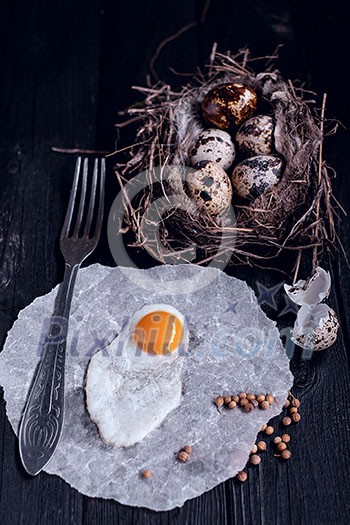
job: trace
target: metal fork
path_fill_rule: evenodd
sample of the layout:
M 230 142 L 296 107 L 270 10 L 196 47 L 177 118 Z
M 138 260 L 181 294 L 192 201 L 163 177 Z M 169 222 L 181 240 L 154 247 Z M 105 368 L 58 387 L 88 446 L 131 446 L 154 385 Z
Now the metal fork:
M 48 333 L 44 342 L 43 355 L 32 385 L 30 389 L 24 413 L 21 422 L 19 434 L 19 445 L 21 460 L 27 472 L 33 476 L 38 474 L 52 457 L 61 437 L 64 418 L 64 390 L 66 346 L 69 314 L 76 277 L 81 264 L 96 248 L 100 235 L 103 216 L 104 199 L 105 159 L 101 159 L 100 166 L 98 159 L 95 158 L 89 203 L 87 209 L 87 198 L 88 158 L 83 160 L 79 157 L 76 163 L 74 178 L 68 207 L 60 238 L 60 248 L 65 260 L 65 271 L 63 281 L 59 287 L 55 302 L 54 312 L 51 317 Z M 81 185 L 79 204 L 77 196 Z M 99 198 L 95 196 L 99 185 Z M 73 217 L 76 211 L 76 218 L 73 225 Z M 95 222 L 94 231 L 90 232 Z

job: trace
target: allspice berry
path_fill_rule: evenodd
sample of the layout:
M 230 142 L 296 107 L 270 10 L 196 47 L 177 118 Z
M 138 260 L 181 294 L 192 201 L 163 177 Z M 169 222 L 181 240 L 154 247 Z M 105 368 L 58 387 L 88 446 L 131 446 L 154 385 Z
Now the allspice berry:
M 239 394 L 239 399 L 245 399 L 246 397 L 246 393 L 242 392 Z
M 249 403 L 249 401 L 245 398 L 241 398 L 239 403 L 241 407 L 243 407 Z
M 286 409 L 290 406 L 290 402 L 288 399 L 284 402 L 283 407 L 285 409 Z
M 260 394 L 260 396 L 259 394 L 256 398 L 259 403 L 263 402 L 264 400 L 265 402 L 265 395 Z
M 290 414 L 293 414 L 298 412 L 298 408 L 293 406 L 289 409 Z
M 280 436 L 276 436 L 273 440 L 274 444 L 276 444 L 276 445 L 282 442 L 282 438 Z
M 249 393 L 248 395 L 247 393 L 247 397 L 248 401 L 250 401 L 255 400 L 256 396 L 253 394 Z
M 299 399 L 295 398 L 294 397 L 291 401 L 291 405 L 294 407 L 300 408 L 298 407 L 300 407 L 300 403 Z
M 291 459 L 289 458 L 293 455 L 292 454 L 289 450 L 286 449 L 281 452 L 281 458 L 285 460 Z
M 177 457 L 179 461 L 184 462 L 184 463 L 188 461 L 189 457 L 189 454 L 183 450 L 182 450 L 178 453 Z
M 265 433 L 269 435 L 272 435 L 274 432 L 274 427 L 272 426 L 267 426 L 265 430 Z
M 258 465 L 261 461 L 261 459 L 257 454 L 253 454 L 250 458 L 250 462 L 254 465 Z
M 289 434 L 284 434 L 280 437 L 282 437 L 282 441 L 285 443 L 288 443 L 290 440 L 291 439 Z
M 249 403 L 245 404 L 244 409 L 245 412 L 250 412 L 254 409 L 254 405 L 253 404 L 248 402 Z
M 221 408 L 219 407 L 223 406 L 224 402 L 224 398 L 221 396 L 217 396 L 215 400 L 215 403 L 218 408 Z
M 248 476 L 247 477 L 247 473 L 244 471 L 239 471 L 236 476 L 237 479 L 242 482 L 246 481 Z
M 258 401 L 255 399 L 254 399 L 250 402 L 253 404 L 254 408 L 257 408 L 259 405 Z
M 142 477 L 146 479 L 147 479 L 151 478 L 151 474 L 152 475 L 150 470 L 146 469 L 141 472 Z
M 237 405 L 237 403 L 236 402 L 232 400 L 228 405 L 228 408 L 232 409 L 236 407 Z
M 298 413 L 293 413 L 291 417 L 292 421 L 295 423 L 299 422 L 301 419 L 301 415 Z
M 189 456 L 191 454 L 193 449 L 192 450 L 192 446 L 188 445 L 185 445 L 181 450 L 186 452 Z
M 269 404 L 273 404 L 275 400 L 274 396 L 271 394 L 267 394 L 266 396 L 266 400 Z
M 264 410 L 267 410 L 268 409 L 270 405 L 268 401 L 266 400 L 260 403 L 260 408 Z
M 292 421 L 290 417 L 287 416 L 283 418 L 282 423 L 284 426 L 288 426 L 290 425 Z
M 258 451 L 263 452 L 261 451 L 266 451 L 267 447 L 267 445 L 265 441 L 260 441 L 257 443 L 257 447 Z
M 232 395 L 232 400 L 236 402 L 237 404 L 239 401 L 239 396 L 238 395 L 234 395 L 233 397 Z
M 267 424 L 266 424 L 261 427 L 261 431 L 264 432 L 266 430 L 267 426 Z
M 277 444 L 277 449 L 278 451 L 282 451 L 287 449 L 287 447 L 286 443 L 284 443 L 283 441 Z
M 227 406 L 231 401 L 231 396 L 224 396 L 224 402 Z
M 258 448 L 256 444 L 254 444 L 250 453 L 253 454 L 255 454 L 258 450 Z

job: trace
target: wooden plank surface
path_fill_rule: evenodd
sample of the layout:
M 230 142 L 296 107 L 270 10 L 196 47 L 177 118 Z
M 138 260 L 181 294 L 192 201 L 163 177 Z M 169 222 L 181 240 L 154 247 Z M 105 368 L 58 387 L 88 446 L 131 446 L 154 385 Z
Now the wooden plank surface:
M 0 325 L 0 348 L 19 311 L 37 296 L 46 293 L 62 278 L 63 266 L 57 242 L 67 202 L 73 161 L 70 156 L 51 153 L 51 146 L 113 149 L 116 137 L 114 126 L 118 111 L 138 99 L 129 86 L 144 83 L 149 61 L 162 40 L 196 19 L 198 25 L 164 48 L 154 66 L 162 79 L 179 82 L 168 67 L 188 73 L 205 60 L 215 40 L 222 51 L 248 45 L 255 55 L 269 54 L 281 43 L 279 67 L 286 76 L 301 78 L 319 93 L 328 92 L 328 117 L 336 116 L 347 125 L 350 117 L 347 90 L 341 66 L 346 65 L 346 17 L 336 2 L 326 9 L 315 2 L 230 2 L 226 0 L 204 4 L 200 1 L 167 3 L 156 0 L 140 3 L 92 0 L 88 2 L 62 0 L 57 6 L 38 0 L 27 3 L 16 0 L 2 3 L 0 22 Z M 295 377 L 295 391 L 302 401 L 300 424 L 291 430 L 293 459 L 284 465 L 268 452 L 259 467 L 248 467 L 249 481 L 243 485 L 232 479 L 168 514 L 123 506 L 116 502 L 82 496 L 57 477 L 43 474 L 32 480 L 24 474 L 19 461 L 16 439 L 5 416 L 5 402 L 0 401 L 0 523 L 5 524 L 168 524 L 309 524 L 348 523 L 350 507 L 350 465 L 346 458 L 350 443 L 349 374 L 349 328 L 350 296 L 349 271 L 339 254 L 330 264 L 335 283 L 330 303 L 339 313 L 343 330 L 337 343 L 331 350 L 306 361 L 297 350 L 290 363 Z M 337 169 L 336 192 L 343 204 L 350 210 L 347 157 L 350 146 L 349 132 L 342 129 L 338 136 L 330 139 L 326 150 L 329 160 Z M 238 268 L 230 272 L 245 279 L 258 293 L 258 282 L 270 288 L 284 280 L 279 274 Z M 279 316 L 285 302 L 281 290 L 276 296 L 278 310 L 264 306 L 265 311 L 283 327 L 292 325 L 293 315 Z M 88 263 L 112 264 L 105 235 L 100 246 Z M 350 248 L 349 223 L 347 218 L 338 226 L 345 251 Z M 118 190 L 110 168 L 107 205 Z M 131 138 L 126 131 L 120 142 L 127 144 Z M 306 275 L 310 268 L 307 262 L 302 269 Z

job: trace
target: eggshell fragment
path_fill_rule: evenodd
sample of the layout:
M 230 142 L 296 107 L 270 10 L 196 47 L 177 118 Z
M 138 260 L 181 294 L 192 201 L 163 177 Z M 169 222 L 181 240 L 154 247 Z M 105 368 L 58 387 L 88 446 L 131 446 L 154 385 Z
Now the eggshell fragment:
M 201 132 L 190 151 L 190 160 L 192 165 L 202 161 L 213 161 L 225 170 L 231 166 L 235 157 L 235 147 L 229 134 L 223 130 L 217 129 L 208 129 Z
M 313 275 L 306 280 L 298 280 L 293 286 L 285 284 L 284 287 L 287 295 L 292 301 L 299 305 L 313 305 L 319 303 L 328 297 L 331 285 L 331 280 L 330 273 L 318 266 Z
M 292 339 L 298 346 L 315 351 L 323 350 L 331 346 L 336 340 L 339 327 L 339 322 L 335 312 L 327 304 L 319 304 L 315 305 L 303 305 L 300 309 L 297 315 L 293 330 L 291 331 Z

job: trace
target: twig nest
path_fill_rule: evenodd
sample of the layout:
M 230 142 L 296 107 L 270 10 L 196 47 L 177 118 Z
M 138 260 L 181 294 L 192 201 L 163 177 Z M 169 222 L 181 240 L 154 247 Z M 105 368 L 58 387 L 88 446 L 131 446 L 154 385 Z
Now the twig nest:
M 281 177 L 283 164 L 281 159 L 278 157 L 270 155 L 258 155 L 244 160 L 235 167 L 232 174 L 232 184 L 238 196 L 247 199 L 255 199 L 265 191 L 270 189 L 278 183 Z
M 274 121 L 272 117 L 265 115 L 259 115 L 249 119 L 241 125 L 236 135 L 236 142 L 241 153 L 247 156 L 268 155 L 272 153 L 273 147 Z
M 226 130 L 240 124 L 253 115 L 257 106 L 257 94 L 250 88 L 240 83 L 227 83 L 216 87 L 209 91 L 204 97 L 202 103 L 202 108 L 203 116 L 207 122 L 221 129 Z
M 328 297 L 331 286 L 331 278 L 329 272 L 318 266 L 313 275 L 306 280 L 299 280 L 292 286 L 285 284 L 284 287 L 287 295 L 292 301 L 299 305 L 314 305 L 319 303 Z
M 195 166 L 198 170 L 187 174 L 186 181 L 188 192 L 190 196 L 199 206 L 200 210 L 214 217 L 228 209 L 231 204 L 232 194 L 232 188 L 229 178 L 224 170 L 218 165 L 212 162 L 204 161 Z
M 298 312 L 293 330 L 291 331 L 292 339 L 298 346 L 315 351 L 323 350 L 331 346 L 336 340 L 339 327 L 339 322 L 335 312 L 327 304 L 318 304 L 316 305 L 303 305 Z
M 190 161 L 192 166 L 202 161 L 213 161 L 225 170 L 231 166 L 235 157 L 235 147 L 228 132 L 218 129 L 208 129 L 201 132 L 190 151 Z

